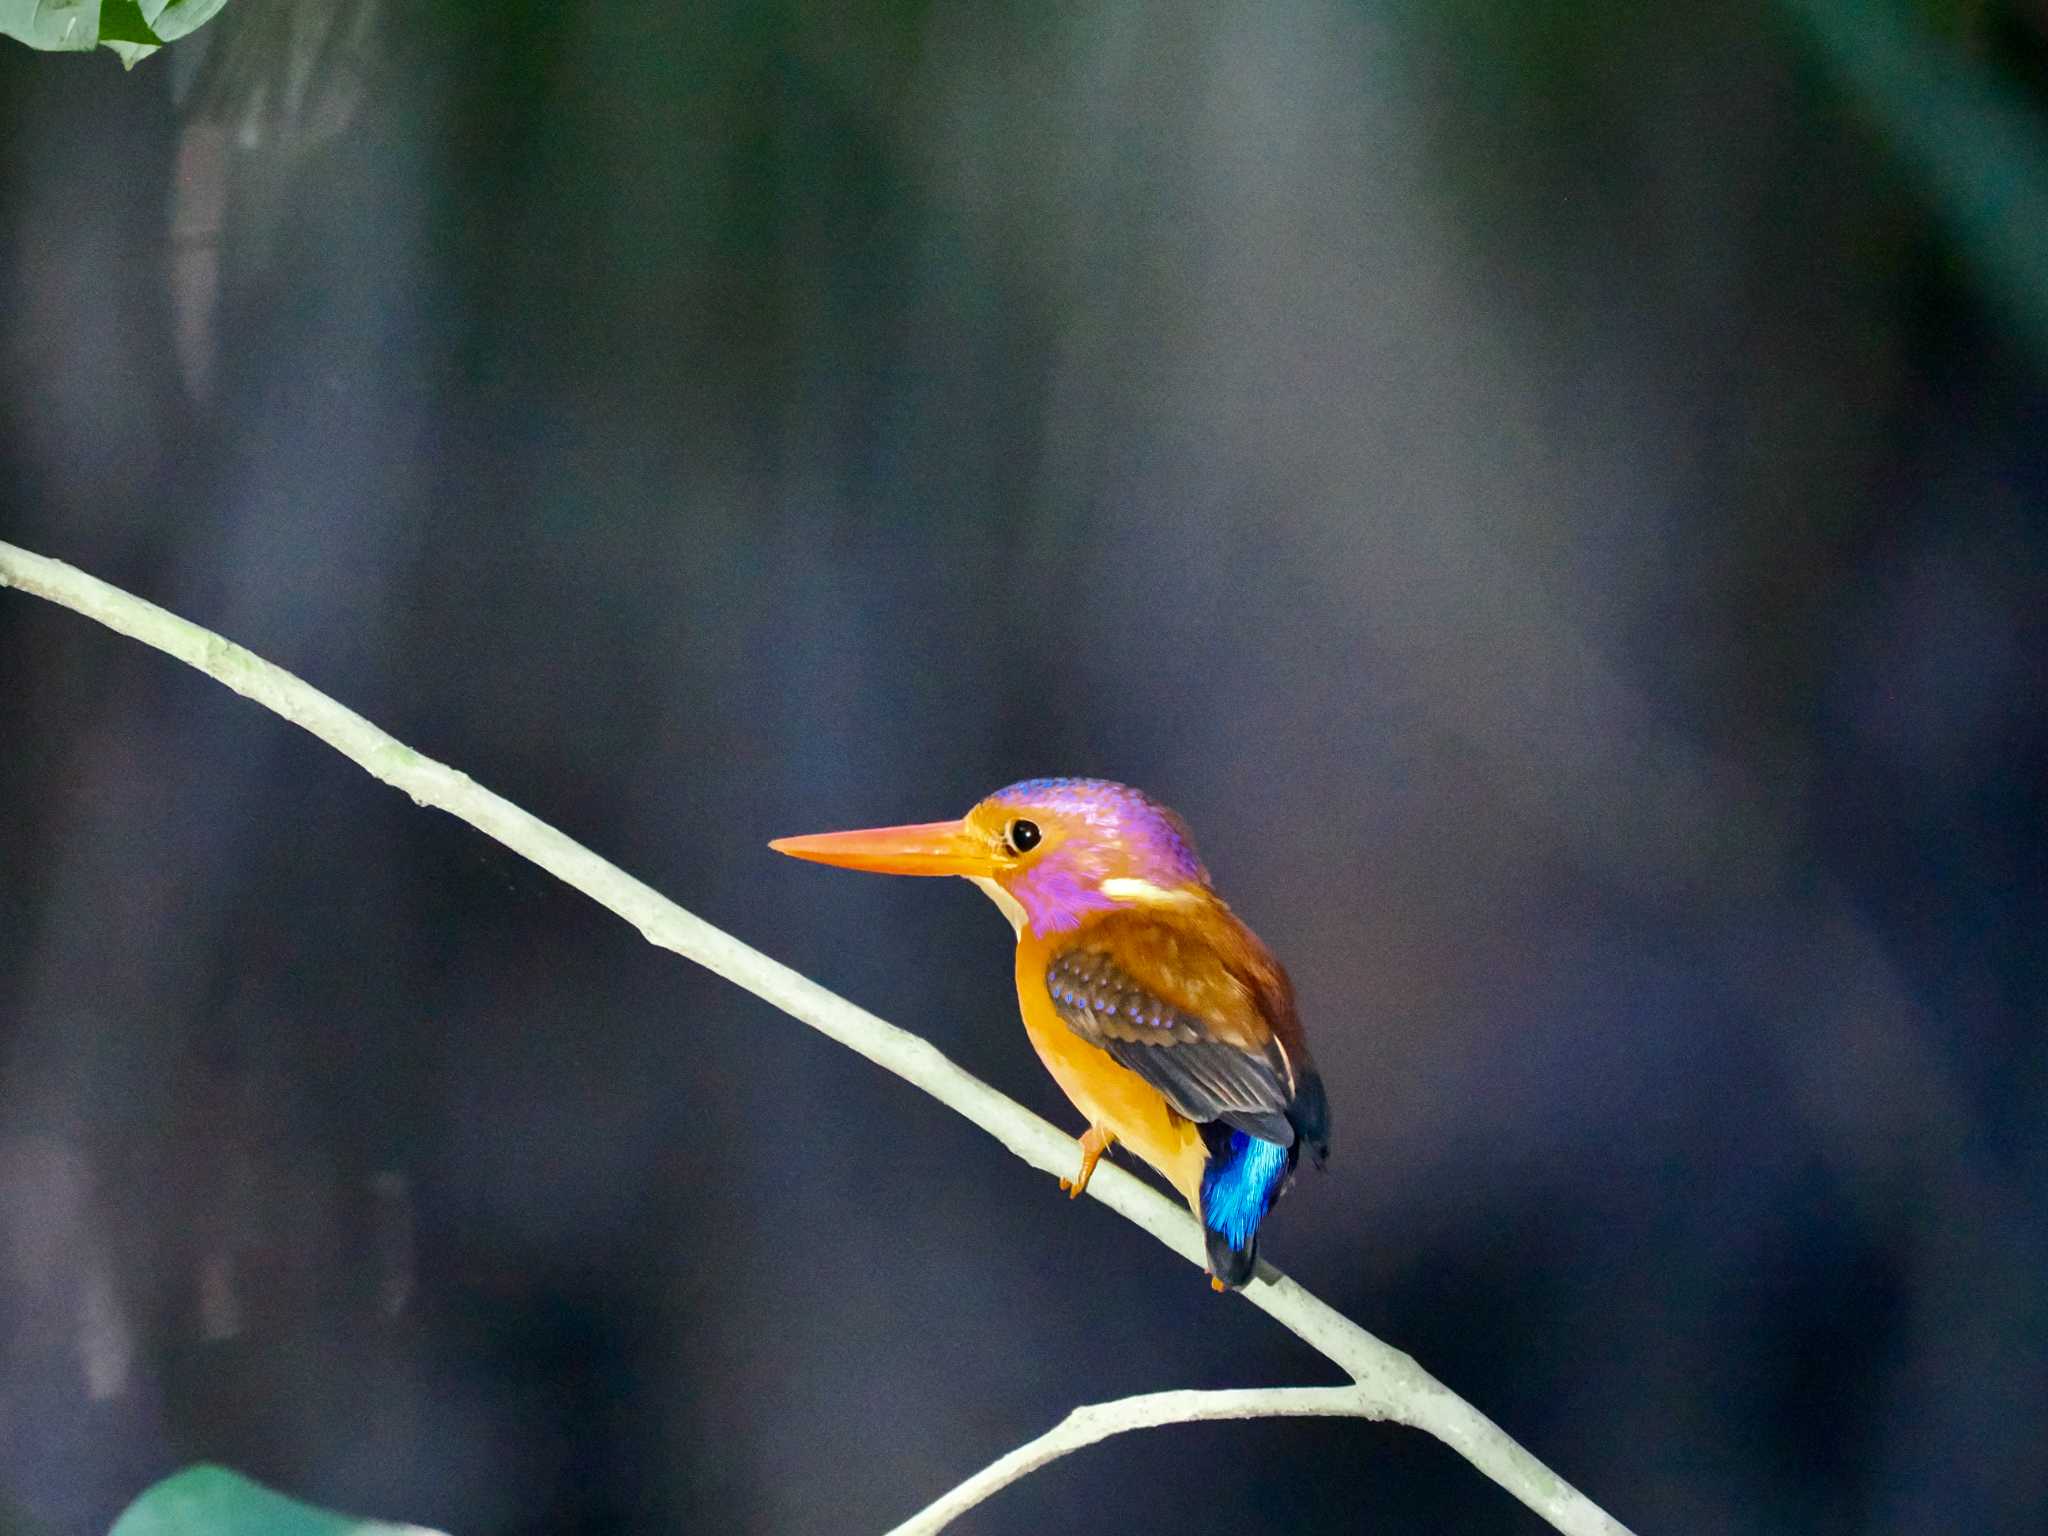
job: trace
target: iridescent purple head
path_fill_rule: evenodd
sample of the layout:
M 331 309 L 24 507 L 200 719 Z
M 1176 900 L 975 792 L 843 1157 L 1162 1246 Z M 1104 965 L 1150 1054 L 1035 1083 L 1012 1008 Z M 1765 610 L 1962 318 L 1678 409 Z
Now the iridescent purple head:
M 770 846 L 787 855 L 842 867 L 903 875 L 965 876 L 991 896 L 1021 930 L 1044 934 L 1074 929 L 1090 914 L 1124 906 L 1199 901 L 1209 880 L 1180 817 L 1135 789 L 1105 780 L 1049 777 L 1016 783 L 985 799 L 958 821 L 914 824 L 775 839 Z
M 1208 885 L 1208 877 L 1180 816 L 1134 788 L 1110 781 L 1084 778 L 1045 778 L 1019 782 L 994 793 L 974 808 L 965 822 L 999 838 L 1007 867 L 979 882 L 1019 925 L 1040 934 L 1071 930 L 1092 913 Z

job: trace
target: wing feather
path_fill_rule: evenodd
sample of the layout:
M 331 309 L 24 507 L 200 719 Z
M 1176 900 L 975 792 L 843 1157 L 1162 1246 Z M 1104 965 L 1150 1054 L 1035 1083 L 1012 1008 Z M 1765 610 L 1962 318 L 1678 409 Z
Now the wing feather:
M 1283 975 L 1275 982 L 1252 966 L 1233 966 L 1203 934 L 1188 931 L 1151 913 L 1112 913 L 1051 959 L 1045 979 L 1054 1007 L 1067 1026 L 1160 1090 L 1179 1114 L 1194 1122 L 1220 1121 L 1268 1142 L 1291 1147 L 1297 1136 L 1288 1113 L 1297 1093 L 1293 1066 L 1265 1013 L 1273 1002 L 1291 1008 Z M 1245 932 L 1224 909 L 1222 916 L 1239 934 Z M 1261 952 L 1258 957 L 1276 974 L 1278 967 Z

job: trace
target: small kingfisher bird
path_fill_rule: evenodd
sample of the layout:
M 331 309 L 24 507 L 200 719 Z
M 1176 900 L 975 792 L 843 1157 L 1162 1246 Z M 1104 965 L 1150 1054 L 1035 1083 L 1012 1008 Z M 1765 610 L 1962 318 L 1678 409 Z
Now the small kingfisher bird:
M 1078 1198 L 1104 1151 L 1119 1141 L 1161 1173 L 1185 1198 L 1205 1232 L 1211 1284 L 1219 1291 L 1243 1286 L 1254 1272 L 1259 1225 L 1291 1177 L 1304 1145 L 1319 1166 L 1328 1154 L 1328 1110 L 1323 1084 L 1307 1049 L 1288 975 L 1267 948 L 1215 893 L 1182 819 L 1135 788 L 1095 778 L 1042 778 L 1016 783 L 984 799 L 960 820 L 778 839 L 769 846 L 787 855 L 858 870 L 966 878 L 982 889 L 1011 920 L 1018 937 L 1015 974 L 1023 1024 L 1041 1061 L 1087 1122 L 1077 1174 L 1060 1185 Z

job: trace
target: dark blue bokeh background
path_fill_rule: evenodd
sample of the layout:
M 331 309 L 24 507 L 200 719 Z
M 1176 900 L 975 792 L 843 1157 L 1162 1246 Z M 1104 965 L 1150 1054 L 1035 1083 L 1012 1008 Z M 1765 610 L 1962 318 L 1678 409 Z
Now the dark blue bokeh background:
M 1958 7 L 1343 5 L 396 7 L 244 4 L 142 67 L 0 48 L 0 536 L 86 567 L 250 646 L 1069 1125 L 1015 1020 L 1005 924 L 958 884 L 861 879 L 773 858 L 771 835 L 949 815 L 1015 777 L 1089 772 L 1140 783 L 1187 814 L 1222 889 L 1291 966 L 1334 1103 L 1336 1157 L 1274 1216 L 1268 1256 L 1445 1379 L 1639 1532 L 2037 1530 L 2048 1502 L 2048 1184 L 2043 785 L 2048 782 L 2048 26 L 2025 0 Z M 1099 1207 L 1074 1205 L 968 1125 L 200 676 L 54 607 L 0 595 L 0 1528 L 95 1533 L 153 1477 L 212 1458 L 317 1501 L 457 1532 L 879 1532 L 1080 1402 L 1171 1386 L 1326 1382 L 1327 1364 Z M 1190 1427 L 1122 1439 L 1035 1475 L 962 1523 L 971 1532 L 1538 1530 L 1536 1520 L 1433 1441 L 1382 1425 L 1302 1422 Z

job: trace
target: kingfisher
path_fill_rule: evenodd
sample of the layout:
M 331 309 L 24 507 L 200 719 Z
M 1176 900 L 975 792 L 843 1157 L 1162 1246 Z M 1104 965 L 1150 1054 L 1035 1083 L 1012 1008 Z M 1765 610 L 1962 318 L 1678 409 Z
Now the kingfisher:
M 1119 1142 L 1156 1170 L 1183 1196 L 1203 1228 L 1212 1287 L 1241 1288 L 1254 1273 L 1259 1225 L 1289 1181 L 1305 1148 L 1319 1167 L 1328 1155 L 1328 1110 L 1324 1087 L 1307 1048 L 1288 975 L 1267 947 L 1216 894 L 1183 819 L 1139 790 L 1108 780 L 1065 777 L 1021 781 L 984 798 L 959 820 L 782 838 L 768 846 L 787 855 L 856 870 L 969 879 L 1010 919 L 1017 936 L 1015 979 L 1024 1028 L 1041 1062 L 1086 1121 L 1076 1176 L 1059 1182 L 1072 1198 L 1083 1193 L 1102 1154 Z

